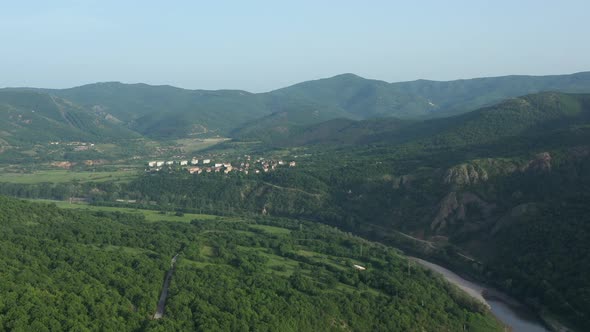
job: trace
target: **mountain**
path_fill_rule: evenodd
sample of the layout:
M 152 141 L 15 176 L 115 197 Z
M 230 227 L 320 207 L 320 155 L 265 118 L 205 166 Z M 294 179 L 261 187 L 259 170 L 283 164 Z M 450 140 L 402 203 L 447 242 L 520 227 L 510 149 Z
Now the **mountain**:
M 497 77 L 481 78 L 458 80 L 443 82 L 438 81 L 420 80 L 390 84 L 391 88 L 398 93 L 402 94 L 419 95 L 436 105 L 436 111 L 446 115 L 465 112 L 484 106 L 493 104 L 508 98 L 545 91 L 580 93 L 590 93 L 590 72 L 581 72 L 569 75 L 532 76 L 516 75 Z
M 45 90 L 48 92 L 73 101 L 87 107 L 107 113 L 127 124 L 129 128 L 134 130 L 143 135 L 156 138 L 165 138 L 188 137 L 198 135 L 210 135 L 225 134 L 239 124 L 269 114 L 261 96 L 243 91 L 225 90 L 212 91 L 200 90 L 189 90 L 168 86 L 152 86 L 145 84 L 125 84 L 114 82 L 108 83 L 99 83 L 63 90 Z
M 2 133 L 1 139 L 7 144 L 17 144 L 66 140 L 71 141 L 111 141 L 123 138 L 136 138 L 137 134 L 91 111 L 62 98 L 39 92 L 29 91 L 0 90 L 0 129 Z
M 144 84 L 125 84 L 114 82 L 92 84 L 68 89 L 36 89 L 22 88 L 18 90 L 43 92 L 72 102 L 96 113 L 114 123 L 122 124 L 142 135 L 154 138 L 202 137 L 217 135 L 259 139 L 253 133 L 267 129 L 274 130 L 272 137 L 280 137 L 285 128 L 296 128 L 337 118 L 354 119 L 366 119 L 392 117 L 404 119 L 422 119 L 442 117 L 463 113 L 499 102 L 507 98 L 545 91 L 552 91 L 576 93 L 590 92 L 590 72 L 568 75 L 546 76 L 509 76 L 440 82 L 423 80 L 395 83 L 367 79 L 351 74 L 344 74 L 329 78 L 305 82 L 266 93 L 252 93 L 236 90 L 189 90 L 168 86 L 152 86 Z
M 568 75 L 542 76 L 512 76 L 481 78 L 441 82 L 424 80 L 394 83 L 365 79 L 352 74 L 339 75 L 331 78 L 305 82 L 271 92 L 269 94 L 302 98 L 322 104 L 338 107 L 349 113 L 365 118 L 390 116 L 406 118 L 432 117 L 465 112 L 496 103 L 508 98 L 545 91 L 577 92 L 590 92 L 590 71 Z
M 318 105 L 304 100 L 289 97 L 287 98 L 273 98 L 272 107 L 273 113 L 249 122 L 231 132 L 229 136 L 243 140 L 256 140 L 268 142 L 280 142 L 297 133 L 301 132 L 305 127 L 333 119 L 344 118 L 349 118 L 352 116 L 336 107 Z
M 306 145 L 313 144 L 336 145 L 391 145 L 408 144 L 433 147 L 454 147 L 489 144 L 512 137 L 533 137 L 562 128 L 566 128 L 590 121 L 590 116 L 588 112 L 589 94 L 570 94 L 546 92 L 511 99 L 461 115 L 444 118 L 427 120 L 403 120 L 391 118 L 356 121 L 343 119 L 336 119 L 304 127 L 271 142 L 275 145 Z M 258 137 L 264 137 L 264 131 L 258 131 Z
M 316 102 L 316 103 L 339 108 L 353 116 L 363 118 L 397 116 L 414 117 L 427 114 L 436 108 L 425 98 L 416 94 L 400 93 L 391 88 L 390 84 L 382 81 L 366 79 L 352 74 L 344 74 L 330 78 L 300 83 L 289 87 L 269 92 L 274 96 L 289 96 L 293 98 L 299 98 Z

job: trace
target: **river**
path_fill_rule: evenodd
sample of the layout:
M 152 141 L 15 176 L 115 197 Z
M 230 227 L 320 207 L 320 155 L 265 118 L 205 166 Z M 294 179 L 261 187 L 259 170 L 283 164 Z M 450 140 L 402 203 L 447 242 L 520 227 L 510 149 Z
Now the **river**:
M 463 290 L 473 297 L 487 304 L 493 314 L 496 317 L 515 332 L 548 332 L 541 321 L 525 307 L 506 295 L 484 285 L 466 280 L 455 273 L 447 269 L 436 264 L 412 257 L 411 259 L 426 267 L 443 275 L 445 279 Z

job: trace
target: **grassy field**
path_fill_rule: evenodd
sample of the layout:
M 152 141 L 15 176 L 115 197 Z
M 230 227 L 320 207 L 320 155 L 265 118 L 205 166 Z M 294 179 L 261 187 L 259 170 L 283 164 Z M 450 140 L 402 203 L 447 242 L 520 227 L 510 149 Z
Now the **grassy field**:
M 81 203 L 70 203 L 66 201 L 44 200 L 35 199 L 30 201 L 49 203 L 54 203 L 60 208 L 73 209 L 77 209 L 95 211 L 117 212 L 137 214 L 143 214 L 147 222 L 167 221 L 178 222 L 189 222 L 195 219 L 204 220 L 209 220 L 221 218 L 221 217 L 212 215 L 202 214 L 193 214 L 187 213 L 182 216 L 175 216 L 174 213 L 162 214 L 159 211 L 151 210 L 115 207 L 97 206 Z
M 185 139 L 180 139 L 175 141 L 178 146 L 183 150 L 181 151 L 188 153 L 200 151 L 230 139 L 226 138 L 210 138 L 202 139 L 190 138 Z
M 264 225 L 260 225 L 254 224 L 255 225 L 250 225 L 250 228 L 261 230 L 270 234 L 281 235 L 286 235 L 290 234 L 291 230 L 284 228 L 273 226 Z
M 101 182 L 108 181 L 123 182 L 128 181 L 135 177 L 138 173 L 134 170 L 124 171 L 100 172 L 88 172 L 61 170 L 44 170 L 31 173 L 0 173 L 0 182 L 30 184 L 47 182 L 56 183 L 60 183 L 73 181 L 88 182 Z

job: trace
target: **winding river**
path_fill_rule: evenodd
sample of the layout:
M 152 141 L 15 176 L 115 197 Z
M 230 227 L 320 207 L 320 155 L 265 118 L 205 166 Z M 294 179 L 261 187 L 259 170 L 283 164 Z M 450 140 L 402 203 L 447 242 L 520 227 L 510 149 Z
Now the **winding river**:
M 472 296 L 487 304 L 494 315 L 514 332 L 548 332 L 541 321 L 525 307 L 504 294 L 498 292 L 483 285 L 466 280 L 455 273 L 447 269 L 436 264 L 412 257 L 411 259 L 426 267 L 443 275 L 445 279 L 454 284 Z

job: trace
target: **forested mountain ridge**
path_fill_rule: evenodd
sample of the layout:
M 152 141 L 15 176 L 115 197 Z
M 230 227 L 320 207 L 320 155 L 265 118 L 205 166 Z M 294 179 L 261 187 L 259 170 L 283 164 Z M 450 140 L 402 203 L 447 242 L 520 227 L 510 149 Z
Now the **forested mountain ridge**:
M 509 99 L 494 105 L 475 110 L 468 113 L 439 119 L 425 120 L 403 120 L 394 118 L 374 119 L 358 121 L 343 119 L 335 119 L 312 125 L 295 127 L 295 130 L 284 131 L 281 136 L 269 134 L 274 128 L 243 129 L 235 132 L 236 138 L 243 140 L 254 139 L 263 141 L 275 146 L 296 146 L 317 144 L 334 146 L 339 145 L 374 145 L 389 146 L 403 144 L 426 146 L 455 147 L 461 146 L 489 144 L 512 136 L 529 137 L 587 122 L 590 116 L 587 110 L 590 96 L 586 94 L 568 94 L 552 92 L 543 92 Z M 249 136 L 242 134 L 250 131 L 254 133 Z
M 0 128 L 2 132 L 0 139 L 13 144 L 37 142 L 44 142 L 65 140 L 72 141 L 110 141 L 122 138 L 134 138 L 140 136 L 129 129 L 120 126 L 91 111 L 64 99 L 43 93 L 31 91 L 0 90 Z
M 253 93 L 237 90 L 189 90 L 168 86 L 153 86 L 145 84 L 125 84 L 116 82 L 98 83 L 67 89 L 38 89 L 22 88 L 16 90 L 33 90 L 55 95 L 119 121 L 142 135 L 155 138 L 173 138 L 193 136 L 227 135 L 233 131 L 248 132 L 248 127 L 259 118 L 269 128 L 296 127 L 338 118 L 361 119 L 392 117 L 408 119 L 440 117 L 465 112 L 496 103 L 504 99 L 543 91 L 590 92 L 590 73 L 578 73 L 570 75 L 542 76 L 509 76 L 440 82 L 423 80 L 395 83 L 367 79 L 351 74 L 346 74 L 324 79 L 306 82 L 264 93 Z M 321 112 L 321 116 L 306 116 L 310 109 Z M 285 124 L 285 116 L 291 119 Z
M 329 78 L 305 82 L 270 92 L 272 94 L 296 96 L 324 104 L 338 106 L 350 113 L 366 118 L 391 116 L 405 118 L 417 118 L 421 116 L 435 116 L 439 113 L 460 113 L 497 103 L 505 99 L 545 91 L 557 91 L 575 93 L 590 92 L 590 71 L 568 75 L 540 76 L 508 76 L 446 81 L 419 80 L 407 82 L 389 83 L 382 81 L 365 79 L 353 74 L 344 74 Z

